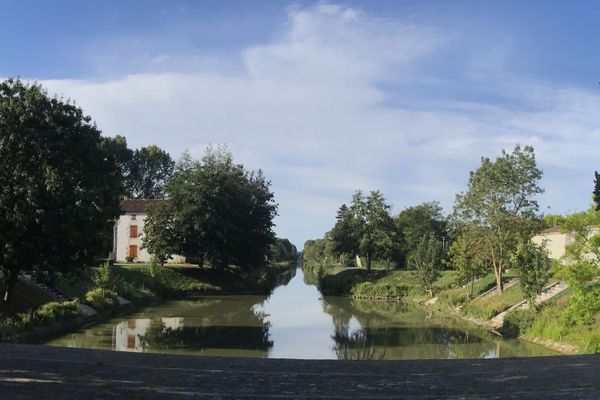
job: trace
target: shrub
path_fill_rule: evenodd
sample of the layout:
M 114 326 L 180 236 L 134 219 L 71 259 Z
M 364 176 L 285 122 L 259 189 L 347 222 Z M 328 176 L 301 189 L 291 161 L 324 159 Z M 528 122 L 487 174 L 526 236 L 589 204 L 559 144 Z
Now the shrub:
M 33 340 L 63 330 L 65 326 L 78 320 L 79 316 L 79 300 L 61 303 L 53 302 L 44 305 L 37 310 L 29 313 L 18 314 L 14 317 L 0 320 L 0 342 L 15 342 Z
M 438 302 L 443 303 L 449 306 L 454 307 L 465 303 L 468 299 L 468 295 L 465 289 L 460 288 L 456 289 L 451 289 L 439 292 L 438 295 Z
M 525 333 L 533 324 L 535 320 L 536 316 L 535 310 L 531 309 L 525 310 L 515 310 L 510 312 L 505 316 L 502 328 L 502 333 L 509 337 L 517 337 Z
M 356 298 L 366 298 L 389 299 L 399 300 L 406 296 L 407 290 L 406 286 L 382 283 L 362 282 L 353 287 L 351 291 L 351 295 Z
M 86 293 L 85 298 L 87 304 L 98 311 L 104 311 L 113 309 L 118 306 L 117 294 L 111 290 L 106 290 L 99 288 L 94 289 Z
M 579 350 L 584 353 L 600 353 L 600 332 L 592 332 L 584 337 L 582 345 Z

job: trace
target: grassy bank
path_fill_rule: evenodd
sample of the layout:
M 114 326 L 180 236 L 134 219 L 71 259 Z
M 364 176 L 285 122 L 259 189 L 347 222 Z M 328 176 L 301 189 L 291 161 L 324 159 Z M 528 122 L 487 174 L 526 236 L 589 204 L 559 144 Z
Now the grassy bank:
M 146 306 L 155 305 L 167 300 L 198 297 L 215 294 L 263 294 L 271 292 L 282 280 L 289 279 L 291 263 L 277 263 L 258 270 L 247 272 L 234 267 L 223 270 L 216 270 L 209 268 L 201 268 L 195 265 L 167 265 L 163 267 L 149 264 L 119 264 L 90 269 L 76 278 L 58 277 L 52 284 L 61 292 L 75 299 L 73 302 L 53 303 L 50 296 L 33 285 L 20 281 L 15 291 L 15 301 L 9 313 L 5 312 L 4 317 L 0 319 L 0 342 L 36 342 L 77 328 L 84 322 L 89 323 L 79 312 L 80 302 L 89 306 L 100 313 L 95 318 L 96 322 L 123 312 Z M 118 297 L 129 300 L 132 305 L 125 306 L 119 302 Z
M 489 325 L 488 320 L 525 299 L 519 282 L 511 284 L 499 295 L 495 290 L 495 276 L 490 274 L 476 281 L 471 285 L 460 286 L 458 274 L 454 271 L 444 271 L 434 285 L 435 301 L 427 302 L 431 296 L 422 289 L 411 271 L 376 269 L 370 271 L 360 268 L 346 268 L 337 266 L 329 268 L 318 276 L 309 269 L 305 272 L 311 281 L 315 282 L 324 295 L 334 295 L 349 296 L 359 299 L 405 300 L 422 303 L 428 302 L 429 306 L 442 311 L 482 325 Z M 600 351 L 600 308 L 585 318 L 577 316 L 576 308 L 573 304 L 573 292 L 569 289 L 549 301 L 538 310 L 518 310 L 509 313 L 501 330 L 506 337 L 520 337 L 562 352 L 572 353 L 574 348 L 586 353 Z M 509 273 L 504 276 L 504 282 L 514 282 L 514 276 Z

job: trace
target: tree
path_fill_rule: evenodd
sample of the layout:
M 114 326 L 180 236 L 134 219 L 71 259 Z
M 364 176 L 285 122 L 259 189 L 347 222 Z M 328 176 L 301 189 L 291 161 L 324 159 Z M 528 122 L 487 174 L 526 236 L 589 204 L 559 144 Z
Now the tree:
M 386 203 L 384 198 L 380 191 L 371 191 L 369 195 L 363 203 L 358 206 L 362 214 L 359 219 L 362 223 L 362 229 L 359 228 L 360 236 L 359 247 L 360 253 L 365 256 L 367 270 L 371 270 L 373 259 L 391 259 L 393 255 L 395 233 L 393 221 L 390 215 L 391 206 Z
M 230 152 L 223 148 L 209 148 L 200 161 L 193 160 L 187 153 L 183 155 L 174 172 L 165 185 L 165 192 L 169 205 L 150 211 L 146 222 L 156 228 L 146 232 L 148 245 L 154 241 L 164 247 L 164 253 L 171 251 L 194 260 L 201 266 L 207 261 L 214 267 L 221 268 L 234 264 L 244 268 L 253 268 L 264 264 L 271 256 L 270 245 L 274 243 L 273 220 L 277 213 L 277 205 L 274 201 L 274 194 L 269 190 L 270 184 L 260 170 L 256 172 L 249 172 L 240 164 L 235 164 Z M 162 234 L 160 225 L 164 226 Z
M 437 239 L 442 240 L 443 248 L 447 244 L 448 236 L 446 229 L 446 222 L 439 202 L 434 201 L 423 203 L 419 205 L 407 208 L 400 212 L 394 220 L 396 227 L 402 238 L 401 251 L 402 258 L 404 258 L 417 247 L 423 236 L 430 233 L 434 235 Z
M 177 248 L 176 244 L 179 240 L 176 234 L 174 224 L 174 218 L 175 214 L 172 209 L 170 201 L 164 200 L 158 200 L 150 206 L 148 212 L 153 217 L 145 219 L 144 228 L 144 236 L 142 245 L 155 259 L 161 267 L 170 259 L 172 255 L 177 254 Z
M 112 224 L 119 211 L 120 174 L 113 156 L 108 152 L 98 129 L 79 107 L 57 98 L 50 98 L 41 86 L 24 84 L 19 80 L 10 79 L 0 83 L 0 279 L 5 289 L 3 301 L 8 304 L 20 272 L 34 270 L 51 275 L 58 272 L 70 273 L 97 262 L 97 258 L 103 255 L 111 238 Z
M 351 209 L 346 206 L 346 204 L 341 205 L 337 212 L 335 225 L 329 233 L 332 243 L 334 255 L 335 254 L 339 256 L 345 255 L 354 256 L 359 253 L 359 242 L 358 237 L 359 226 L 357 226 L 357 221 Z
M 439 277 L 441 272 L 442 243 L 430 233 L 423 235 L 416 248 L 409 254 L 408 259 L 409 267 L 413 269 L 415 275 L 421 286 L 433 296 L 433 286 L 435 282 Z
M 482 229 L 481 240 L 485 242 L 496 278 L 497 291 L 501 293 L 503 289 L 502 278 L 503 269 L 508 266 L 510 256 L 519 242 L 528 240 L 540 226 L 540 220 L 537 216 L 538 206 L 533 197 L 544 192 L 538 185 L 543 172 L 537 168 L 533 147 L 528 146 L 521 148 L 518 144 L 510 154 L 504 151 L 495 161 L 482 157 L 480 168 L 470 173 L 467 191 L 457 195 L 454 209 L 455 217 L 464 222 L 479 225 Z
M 535 299 L 543 290 L 545 284 L 550 274 L 550 270 L 552 263 L 545 248 L 537 245 L 529 241 L 518 243 L 516 249 L 511 258 L 511 263 L 517 272 L 518 277 L 525 297 L 529 304 L 531 309 L 537 309 Z
M 114 137 L 102 137 L 102 145 L 109 156 L 117 166 L 120 173 L 122 187 L 121 189 L 123 194 L 127 195 L 127 190 L 126 186 L 130 179 L 131 172 L 130 170 L 134 152 L 127 147 L 127 142 L 125 136 L 117 135 Z
M 155 145 L 151 145 L 134 151 L 129 162 L 129 172 L 124 177 L 126 191 L 126 195 L 131 198 L 157 199 L 162 197 L 163 188 L 166 182 L 173 172 L 175 164 L 169 154 Z
M 596 208 L 596 210 L 600 210 L 600 175 L 596 170 L 595 172 L 594 186 L 593 195 L 593 200 L 595 204 Z
M 463 284 L 470 283 L 470 298 L 474 297 L 474 283 L 476 279 L 484 276 L 489 267 L 492 263 L 489 251 L 489 247 L 485 240 L 485 232 L 480 226 L 470 224 L 461 227 L 459 234 L 449 247 L 448 254 L 451 264 L 459 271 L 459 281 Z

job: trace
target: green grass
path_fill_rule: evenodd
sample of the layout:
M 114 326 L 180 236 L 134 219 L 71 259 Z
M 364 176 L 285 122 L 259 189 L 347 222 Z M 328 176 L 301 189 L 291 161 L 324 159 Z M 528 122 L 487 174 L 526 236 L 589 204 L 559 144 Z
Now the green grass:
M 326 273 L 319 282 L 319 288 L 324 295 L 342 295 L 347 296 L 360 293 L 360 297 L 369 297 L 378 298 L 391 293 L 390 297 L 400 297 L 395 295 L 402 292 L 402 297 L 406 296 L 416 300 L 424 300 L 430 297 L 420 286 L 413 272 L 408 270 L 395 270 L 375 269 L 368 271 L 362 268 L 348 268 L 336 266 L 326 271 Z M 446 289 L 457 285 L 457 275 L 456 271 L 442 271 L 440 278 L 436 281 L 435 286 L 438 290 Z M 365 282 L 373 283 L 373 285 L 360 285 Z
M 496 293 L 492 295 L 477 299 L 466 304 L 462 307 L 461 311 L 466 315 L 480 319 L 487 320 L 516 304 L 524 299 L 520 284 L 518 283 L 505 290 L 500 294 Z

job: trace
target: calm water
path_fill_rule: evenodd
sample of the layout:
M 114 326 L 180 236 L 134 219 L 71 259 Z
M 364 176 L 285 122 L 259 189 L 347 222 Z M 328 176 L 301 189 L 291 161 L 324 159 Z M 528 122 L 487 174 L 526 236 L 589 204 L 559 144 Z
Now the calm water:
M 255 357 L 331 359 L 341 358 L 366 359 L 480 358 L 552 355 L 556 353 L 538 346 L 514 340 L 502 340 L 485 331 L 453 318 L 446 317 L 417 306 L 373 301 L 359 301 L 337 297 L 322 297 L 314 285 L 310 285 L 311 277 L 305 276 L 301 269 L 291 271 L 271 296 L 213 296 L 198 300 L 169 302 L 161 306 L 148 308 L 138 313 L 119 318 L 49 341 L 49 345 L 108 349 L 124 351 Z

